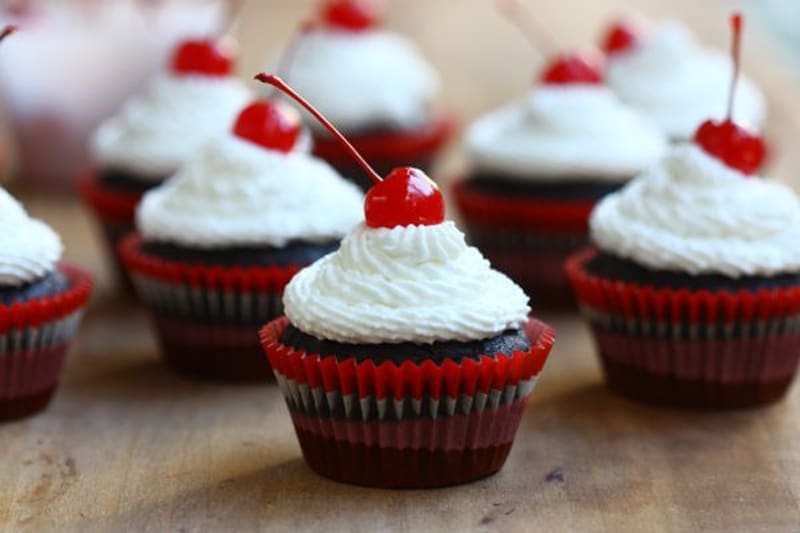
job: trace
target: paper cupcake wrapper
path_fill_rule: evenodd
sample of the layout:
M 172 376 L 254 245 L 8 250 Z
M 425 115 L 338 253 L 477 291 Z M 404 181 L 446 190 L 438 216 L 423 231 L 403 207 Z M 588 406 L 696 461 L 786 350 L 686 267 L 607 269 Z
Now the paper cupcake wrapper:
M 566 270 L 574 287 L 583 314 L 592 326 L 601 356 L 610 368 L 624 367 L 644 374 L 686 381 L 733 385 L 746 384 L 789 383 L 800 360 L 800 287 L 782 288 L 737 293 L 662 289 L 600 278 L 587 272 L 584 267 L 596 252 L 590 249 L 576 254 L 567 261 Z
M 47 297 L 32 299 L 24 303 L 7 306 L 0 305 L 0 420 L 29 414 L 44 407 L 57 383 L 69 344 L 77 329 L 92 288 L 92 276 L 77 268 L 63 264 L 58 267 L 70 282 L 70 287 L 61 293 Z
M 131 229 L 134 224 L 136 207 L 141 200 L 143 193 L 123 191 L 104 187 L 95 174 L 90 172 L 79 178 L 77 185 L 79 193 L 85 202 L 101 221 L 116 224 L 122 223 Z
M 548 326 L 532 319 L 525 326 L 533 344 L 529 351 L 491 357 L 483 356 L 478 360 L 464 359 L 459 362 L 447 358 L 437 364 L 430 359 L 418 364 L 409 360 L 399 365 L 390 360 L 378 363 L 371 359 L 340 358 L 302 352 L 280 342 L 280 337 L 288 324 L 288 319 L 282 318 L 269 323 L 261 332 L 262 343 L 290 410 L 322 417 L 338 417 L 350 420 L 402 420 L 412 417 L 436 418 L 478 412 L 512 403 L 529 395 L 554 343 L 554 334 Z

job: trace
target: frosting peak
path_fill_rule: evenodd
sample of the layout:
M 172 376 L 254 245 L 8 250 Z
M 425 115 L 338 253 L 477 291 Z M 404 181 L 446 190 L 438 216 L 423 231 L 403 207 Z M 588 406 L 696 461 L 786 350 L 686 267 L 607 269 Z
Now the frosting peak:
M 160 180 L 175 171 L 213 136 L 229 130 L 237 113 L 251 97 L 249 90 L 235 77 L 214 77 L 195 75 L 172 75 L 162 74 L 153 80 L 146 90 L 126 102 L 119 113 L 102 124 L 92 139 L 92 148 L 95 158 L 100 165 L 130 171 L 145 179 Z
M 320 242 L 340 239 L 363 218 L 362 195 L 356 186 L 344 180 L 328 164 L 301 151 L 286 153 L 268 149 L 231 135 L 216 137 L 175 175 L 160 186 L 146 193 L 137 213 L 137 223 L 145 239 L 171 242 L 191 247 L 220 248 L 247 245 L 280 247 L 293 240 Z
M 30 217 L 20 203 L 0 187 L 0 226 L 6 229 L 0 232 L 0 286 L 19 286 L 36 281 L 54 270 L 63 253 L 63 245 L 58 235 L 46 224 Z
M 597 206 L 590 219 L 592 239 L 601 249 L 653 269 L 686 272 L 692 274 L 721 274 L 734 278 L 750 275 L 766 276 L 800 271 L 800 202 L 794 192 L 784 185 L 745 175 L 725 165 L 695 145 L 686 144 L 675 147 L 661 163 L 637 178 L 620 191 L 604 198 Z
M 636 113 L 621 103 L 607 87 L 585 84 L 556 86 L 542 86 L 534 89 L 525 101 L 510 105 L 482 118 L 469 129 L 466 140 L 467 148 L 476 164 L 482 168 L 529 179 L 606 179 L 610 181 L 620 181 L 631 177 L 661 156 L 666 148 L 666 141 L 660 133 L 646 124 Z
M 482 340 L 523 324 L 530 310 L 527 295 L 505 275 L 493 270 L 477 249 L 467 246 L 463 235 L 450 220 L 434 226 L 397 226 L 393 228 L 371 228 L 361 225 L 345 238 L 339 250 L 323 258 L 296 275 L 284 291 L 285 311 L 293 325 L 310 335 L 324 339 L 356 344 Z
M 725 116 L 732 67 L 730 58 L 722 52 L 701 47 L 687 28 L 676 21 L 669 21 L 639 39 L 636 45 L 626 52 L 610 56 L 606 67 L 606 80 L 622 100 L 640 110 L 673 139 L 690 139 L 698 125 L 706 119 Z M 763 95 L 751 81 L 743 77 L 738 82 L 734 118 L 739 123 L 760 127 L 766 111 Z
M 426 123 L 439 90 L 438 76 L 413 44 L 401 36 L 378 29 L 367 29 L 355 32 L 323 27 L 317 27 L 299 34 L 292 45 L 291 60 L 286 77 L 287 81 L 317 107 L 332 122 L 347 132 L 380 126 L 398 129 L 413 129 Z M 316 131 L 322 131 L 315 122 L 309 122 Z

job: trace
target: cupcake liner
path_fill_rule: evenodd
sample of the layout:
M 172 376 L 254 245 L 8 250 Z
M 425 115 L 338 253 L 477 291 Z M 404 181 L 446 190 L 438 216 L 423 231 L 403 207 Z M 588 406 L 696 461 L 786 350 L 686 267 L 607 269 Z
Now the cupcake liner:
M 570 255 L 588 244 L 588 218 L 595 201 L 556 201 L 493 195 L 472 191 L 463 181 L 456 183 L 453 190 L 455 199 L 463 218 L 467 240 L 484 254 L 494 267 L 509 276 L 538 301 L 551 306 L 566 307 L 575 305 L 569 282 L 563 270 L 563 264 Z
M 14 418 L 32 413 L 45 407 L 57 383 L 69 343 L 77 328 L 91 291 L 92 284 L 91 277 L 80 269 L 63 264 L 58 267 L 70 282 L 70 288 L 58 294 L 8 306 L 0 306 L 0 420 Z
M 121 238 L 135 230 L 135 211 L 143 195 L 142 193 L 116 190 L 103 186 L 94 173 L 87 173 L 78 180 L 78 191 L 85 203 L 92 211 L 100 224 L 108 252 L 111 257 L 118 277 L 126 290 L 132 291 L 132 283 L 127 274 L 117 252 L 117 246 Z
M 280 338 L 289 321 L 280 317 L 261 330 L 261 340 L 288 406 L 307 461 L 315 471 L 341 481 L 373 486 L 426 487 L 458 483 L 488 475 L 501 467 L 509 450 L 529 395 L 553 345 L 554 335 L 549 327 L 531 318 L 525 326 L 532 343 L 529 351 L 472 359 L 396 363 L 388 360 L 378 363 L 371 359 L 341 358 L 303 352 L 281 343 Z M 445 454 L 462 467 L 454 469 L 442 467 L 448 462 L 431 463 L 431 459 Z M 352 460 L 359 455 L 371 457 L 369 469 Z M 404 472 L 402 479 L 388 474 L 397 468 Z
M 120 254 L 130 275 L 140 299 L 151 312 L 160 340 L 164 357 L 173 368 L 184 374 L 211 379 L 238 380 L 266 379 L 273 376 L 259 346 L 258 327 L 282 314 L 282 291 L 301 266 L 269 267 L 207 266 L 158 258 L 141 252 L 142 238 L 134 233 L 120 243 Z
M 573 255 L 566 266 L 584 315 L 590 324 L 611 385 L 630 396 L 655 403 L 700 407 L 735 407 L 765 403 L 763 388 L 770 388 L 769 401 L 779 398 L 794 377 L 800 357 L 800 287 L 734 292 L 657 288 L 600 278 L 587 272 L 583 266 L 597 253 L 589 249 Z M 636 385 L 644 381 L 650 382 L 649 390 Z

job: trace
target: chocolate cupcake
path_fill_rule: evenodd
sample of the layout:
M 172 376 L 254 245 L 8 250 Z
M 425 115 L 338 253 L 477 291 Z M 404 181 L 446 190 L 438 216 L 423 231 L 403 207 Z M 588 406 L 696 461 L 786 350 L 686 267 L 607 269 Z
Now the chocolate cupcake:
M 542 302 L 552 305 L 570 304 L 572 300 L 568 282 L 563 272 L 563 263 L 568 255 L 587 244 L 587 220 L 592 207 L 603 196 L 620 188 L 628 180 L 660 157 L 666 148 L 666 139 L 631 109 L 620 102 L 602 82 L 602 74 L 590 56 L 566 55 L 556 59 L 544 72 L 540 82 L 525 99 L 495 111 L 477 121 L 467 131 L 465 143 L 471 166 L 469 173 L 454 186 L 455 199 L 463 217 L 469 241 L 480 249 L 495 267 L 507 274 Z
M 55 391 L 69 344 L 77 328 L 91 290 L 91 276 L 80 269 L 59 262 L 63 248 L 60 238 L 53 230 L 41 221 L 30 218 L 20 204 L 4 190 L 0 188 L 0 222 L 6 229 L 0 235 L 0 420 L 12 419 L 32 414 L 46 407 Z
M 426 170 L 455 129 L 454 120 L 435 107 L 441 90 L 438 75 L 409 40 L 382 27 L 374 6 L 357 0 L 326 0 L 321 2 L 320 11 L 315 19 L 304 25 L 288 46 L 282 66 L 287 80 L 303 94 L 315 102 L 320 111 L 337 124 L 364 156 L 372 162 L 380 172 L 387 172 L 397 166 L 410 163 Z M 314 137 L 314 153 L 330 162 L 341 174 L 356 181 L 365 189 L 370 185 L 359 168 L 339 143 L 314 121 L 309 121 Z
M 509 452 L 527 400 L 555 340 L 552 329 L 529 316 L 528 297 L 508 277 L 492 269 L 477 249 L 466 245 L 463 234 L 444 215 L 444 201 L 439 189 L 422 171 L 408 167 L 395 168 L 383 180 L 323 118 L 319 118 L 359 160 L 375 183 L 365 200 L 366 221 L 345 238 L 340 249 L 297 273 L 284 292 L 285 315 L 262 329 L 262 342 L 286 400 L 306 462 L 317 472 L 338 481 L 377 487 L 433 487 L 463 483 L 490 475 L 501 468 Z M 289 93 L 318 116 L 311 106 L 274 76 L 263 75 L 259 78 Z
M 691 140 L 697 126 L 708 117 L 722 116 L 725 111 L 726 97 L 728 93 L 731 64 L 730 58 L 721 51 L 702 47 L 685 25 L 675 20 L 666 21 L 652 27 L 643 21 L 623 20 L 611 26 L 604 38 L 604 48 L 608 56 L 606 70 L 608 83 L 622 101 L 638 110 L 674 142 Z M 763 126 L 766 116 L 766 103 L 763 94 L 751 80 L 743 78 L 737 88 L 737 104 L 734 117 L 737 122 L 757 129 Z
M 176 371 L 201 378 L 235 380 L 265 379 L 272 374 L 260 348 L 257 333 L 260 325 L 282 314 L 281 295 L 285 285 L 299 269 L 338 248 L 340 239 L 361 220 L 361 194 L 357 187 L 341 178 L 328 164 L 298 149 L 298 145 L 308 143 L 307 134 L 302 133 L 299 114 L 282 103 L 259 101 L 244 108 L 231 132 L 213 139 L 171 179 L 145 194 L 137 213 L 138 232 L 122 241 L 120 252 L 141 300 L 150 309 L 167 363 Z
M 107 242 L 113 251 L 122 236 L 133 231 L 135 210 L 144 192 L 158 185 L 175 172 L 211 138 L 227 129 L 239 110 L 250 98 L 250 91 L 232 73 L 233 61 L 229 47 L 209 41 L 185 41 L 177 47 L 169 70 L 157 76 L 144 91 L 128 101 L 117 115 L 104 122 L 94 134 L 91 145 L 95 168 L 80 180 L 79 186 L 85 201 L 99 219 Z

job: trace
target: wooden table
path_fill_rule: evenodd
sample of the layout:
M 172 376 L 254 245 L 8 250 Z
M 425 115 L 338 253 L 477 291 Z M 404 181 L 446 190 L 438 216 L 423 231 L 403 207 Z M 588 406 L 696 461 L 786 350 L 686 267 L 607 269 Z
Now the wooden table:
M 0 529 L 38 531 L 192 531 L 311 530 L 340 531 L 406 530 L 591 531 L 729 531 L 798 530 L 800 524 L 800 393 L 796 386 L 786 400 L 770 408 L 718 414 L 648 409 L 621 399 L 605 389 L 585 326 L 575 317 L 535 311 L 559 329 L 558 343 L 524 418 L 507 465 L 497 476 L 465 486 L 431 491 L 383 491 L 337 484 L 316 476 L 304 465 L 281 397 L 275 385 L 232 386 L 197 383 L 169 374 L 157 358 L 156 346 L 143 311 L 116 296 L 91 226 L 83 210 L 73 203 L 26 196 L 30 208 L 62 231 L 69 248 L 67 257 L 99 273 L 98 290 L 70 358 L 60 390 L 49 409 L 38 416 L 0 427 Z M 524 91 L 538 58 L 483 0 L 396 2 L 392 24 L 416 35 L 446 76 L 448 101 L 468 118 Z M 797 83 L 780 65 L 780 58 L 762 61 L 773 52 L 767 40 L 748 33 L 748 66 L 771 93 L 773 138 L 786 141 L 800 124 Z M 255 72 L 268 43 L 282 41 L 309 2 L 279 2 L 269 19 L 259 15 L 266 2 L 251 2 L 239 31 L 249 46 L 242 71 Z M 543 1 L 536 10 L 568 44 L 587 42 L 597 24 L 623 2 L 575 1 L 568 14 Z M 725 13 L 707 2 L 670 2 L 713 42 L 725 43 Z M 772 167 L 784 179 L 800 168 L 800 153 L 778 152 Z M 638 1 L 648 13 L 662 13 L 664 4 Z M 457 155 L 447 167 L 458 168 Z

